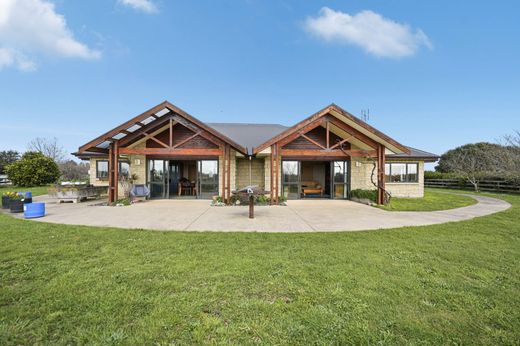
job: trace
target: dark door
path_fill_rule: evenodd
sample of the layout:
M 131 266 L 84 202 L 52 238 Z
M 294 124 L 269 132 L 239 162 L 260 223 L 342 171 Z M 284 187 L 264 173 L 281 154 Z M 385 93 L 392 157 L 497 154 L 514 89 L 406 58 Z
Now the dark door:
M 170 160 L 169 163 L 169 179 L 168 183 L 169 187 L 169 198 L 174 198 L 178 196 L 179 190 L 179 180 L 181 177 L 182 167 L 182 163 L 178 161 L 174 161 Z

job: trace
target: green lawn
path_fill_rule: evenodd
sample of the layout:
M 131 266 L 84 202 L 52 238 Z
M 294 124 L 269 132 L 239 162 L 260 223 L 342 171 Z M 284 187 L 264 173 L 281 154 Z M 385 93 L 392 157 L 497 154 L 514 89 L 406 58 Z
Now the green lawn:
M 424 198 L 391 198 L 390 204 L 385 206 L 378 206 L 379 208 L 391 211 L 432 211 L 458 208 L 471 205 L 476 204 L 476 200 L 470 197 L 450 193 L 446 190 L 426 189 L 425 190 Z M 455 193 L 468 193 L 466 192 L 456 191 Z
M 65 226 L 19 220 L 0 213 L 0 344 L 100 344 L 155 345 L 212 343 L 219 344 L 462 344 L 519 344 L 520 338 L 520 196 L 502 195 L 514 207 L 501 213 L 464 222 L 381 231 L 298 234 L 211 233 L 160 232 Z

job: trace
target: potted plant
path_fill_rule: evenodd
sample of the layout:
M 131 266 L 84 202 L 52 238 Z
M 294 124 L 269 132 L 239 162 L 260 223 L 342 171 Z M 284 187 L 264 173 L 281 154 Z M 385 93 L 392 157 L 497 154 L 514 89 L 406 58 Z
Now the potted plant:
M 19 213 L 23 212 L 24 204 L 23 197 L 25 196 L 21 196 L 15 193 L 11 198 L 10 196 L 9 206 L 10 212 L 13 213 Z
M 17 194 L 14 192 L 8 192 L 10 191 L 3 193 L 2 198 L 2 208 L 5 209 L 9 209 L 10 207 L 10 202 L 11 198 L 16 196 Z

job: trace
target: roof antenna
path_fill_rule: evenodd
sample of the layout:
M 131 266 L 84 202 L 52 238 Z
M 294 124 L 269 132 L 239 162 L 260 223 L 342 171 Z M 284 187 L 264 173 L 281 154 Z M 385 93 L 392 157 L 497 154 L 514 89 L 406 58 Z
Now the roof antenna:
M 370 110 L 368 109 L 364 110 L 361 110 L 361 113 L 362 119 L 364 122 L 368 122 L 370 119 Z

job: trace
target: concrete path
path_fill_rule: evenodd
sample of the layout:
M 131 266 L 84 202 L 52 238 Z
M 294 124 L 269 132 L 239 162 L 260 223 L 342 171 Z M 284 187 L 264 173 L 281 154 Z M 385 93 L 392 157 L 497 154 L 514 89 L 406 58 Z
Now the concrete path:
M 479 201 L 475 205 L 451 210 L 428 212 L 391 212 L 345 200 L 301 200 L 289 201 L 287 206 L 275 206 L 255 207 L 255 219 L 248 219 L 248 207 L 211 207 L 208 200 L 155 200 L 124 207 L 93 206 L 93 202 L 74 204 L 57 204 L 44 195 L 34 199 L 46 202 L 47 216 L 36 221 L 76 225 L 103 226 L 160 230 L 217 231 L 298 232 L 339 231 L 354 231 L 437 224 L 454 221 L 460 221 L 491 214 L 508 209 L 511 205 L 505 201 L 488 197 L 467 195 Z

